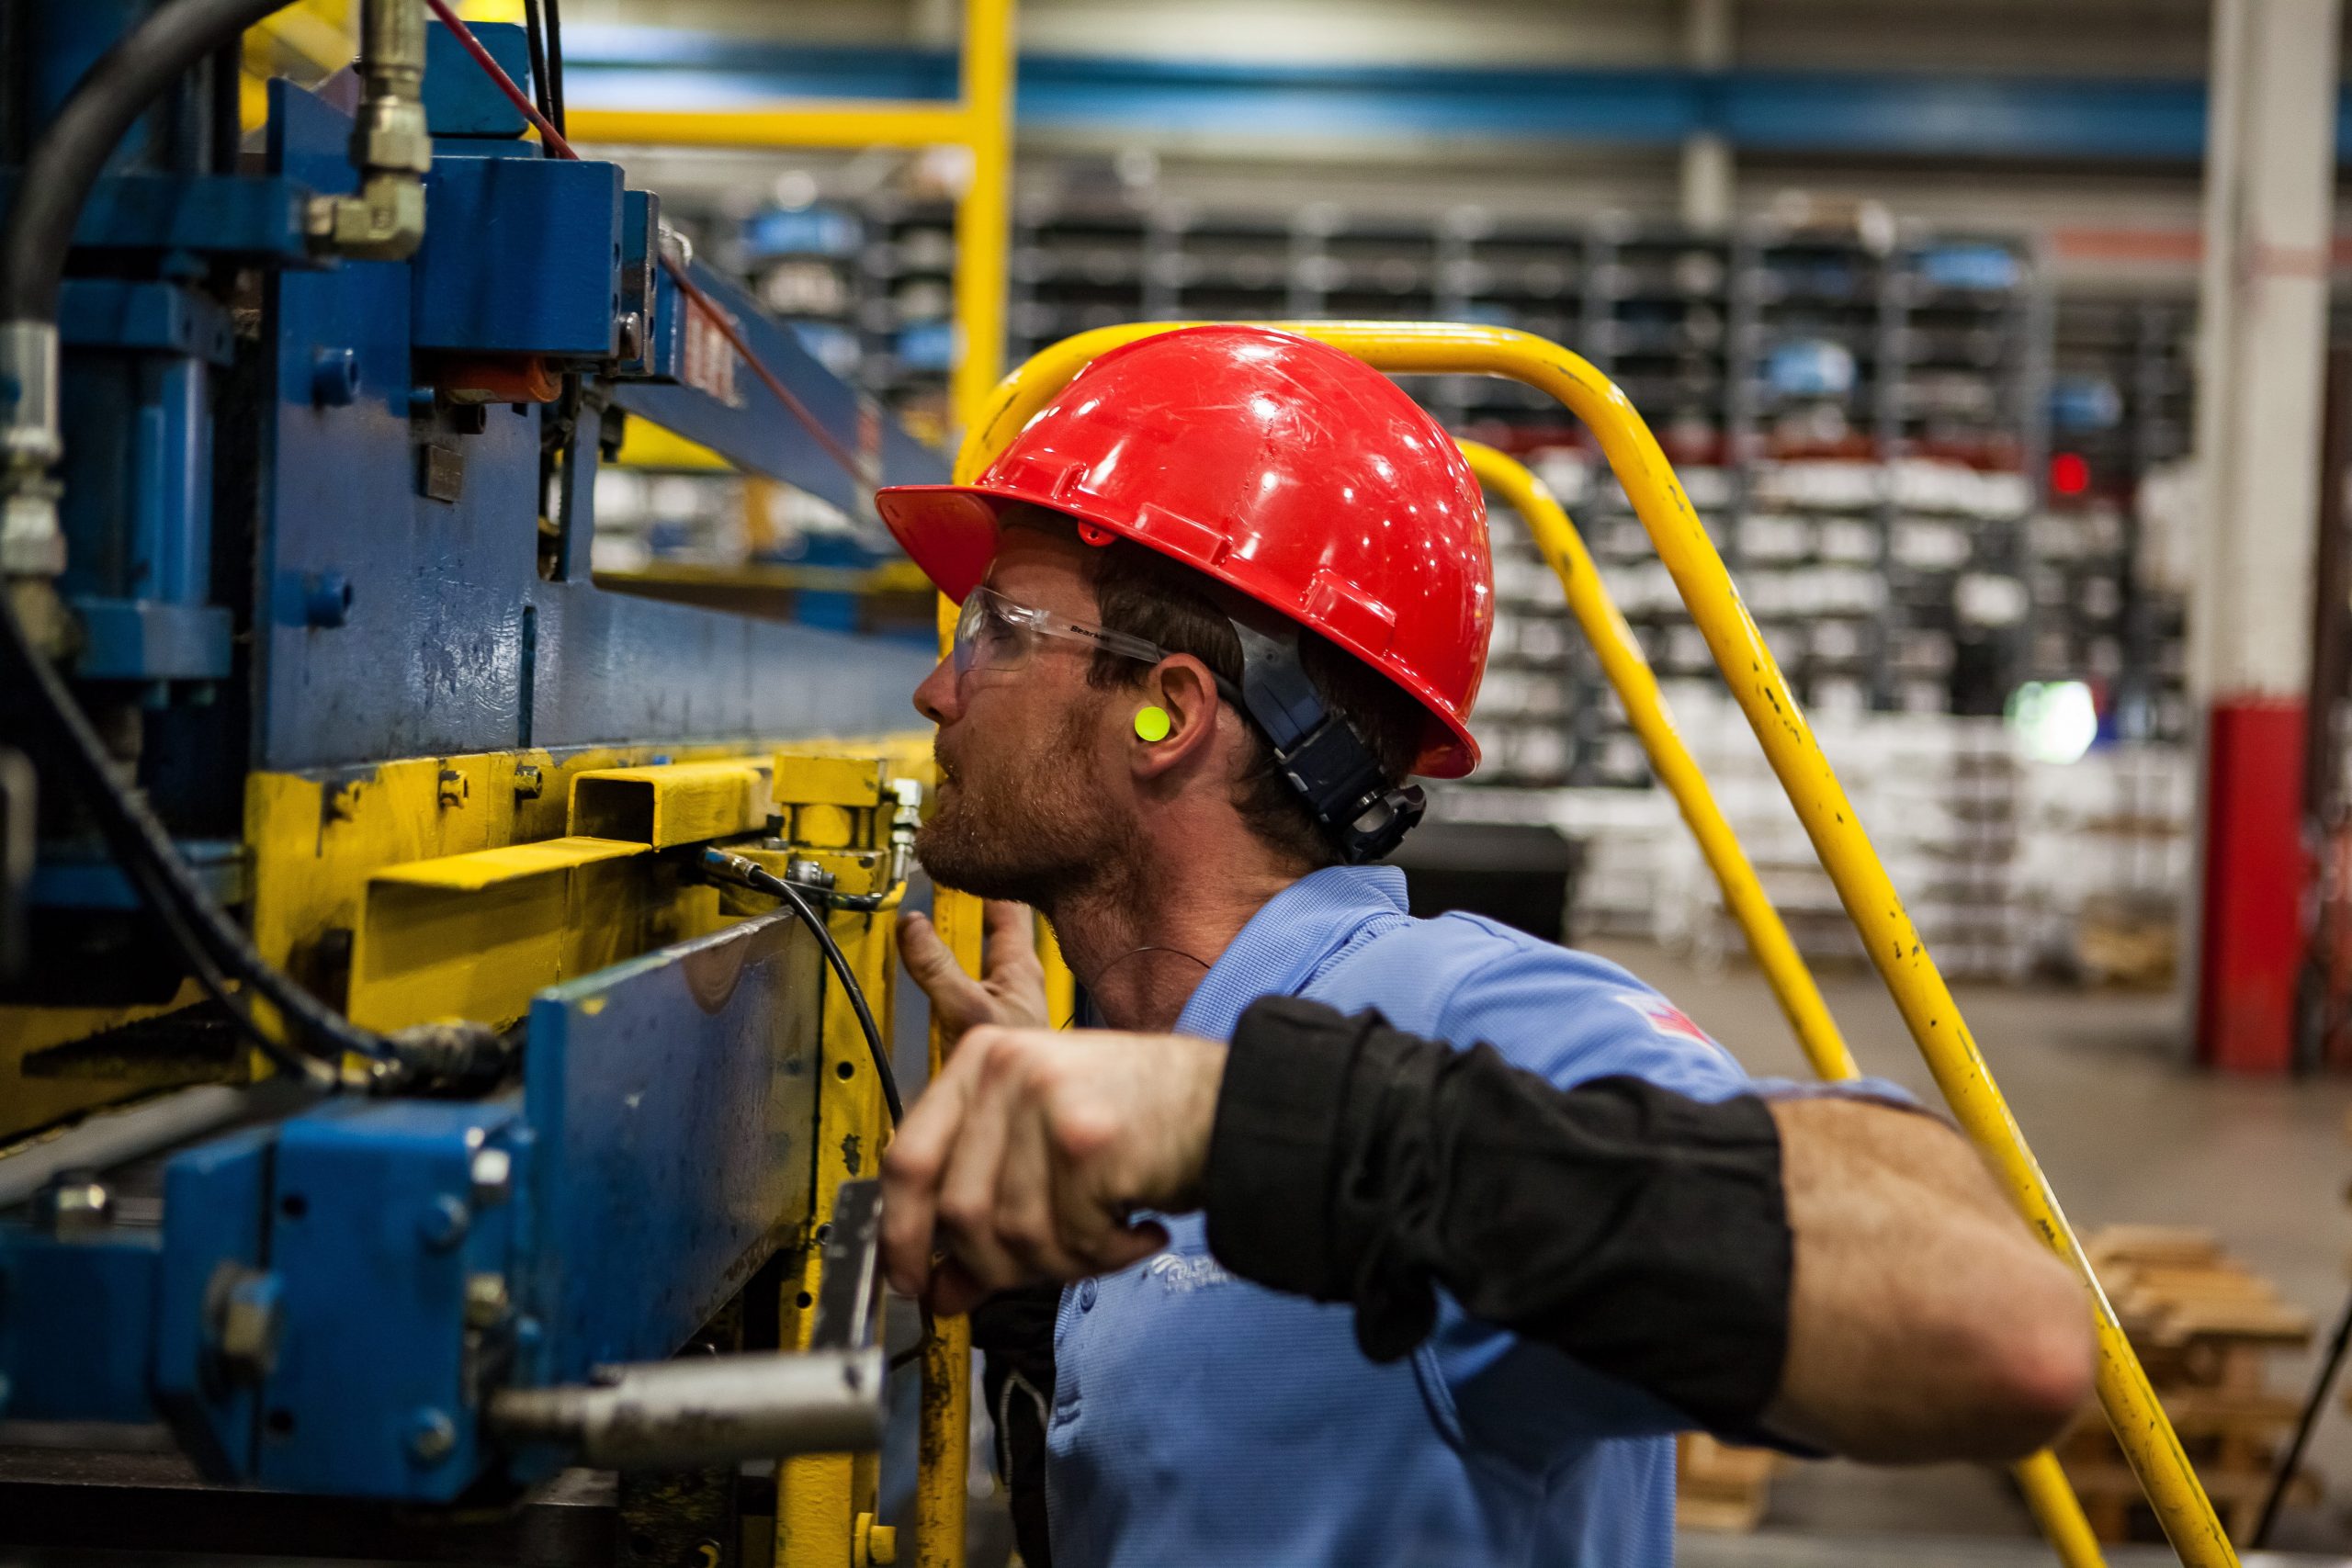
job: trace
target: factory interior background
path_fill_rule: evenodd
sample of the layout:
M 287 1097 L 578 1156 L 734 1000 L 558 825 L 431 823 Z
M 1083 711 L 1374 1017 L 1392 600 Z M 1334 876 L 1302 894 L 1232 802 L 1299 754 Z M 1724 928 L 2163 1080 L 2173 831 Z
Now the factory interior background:
M 947 459 L 963 435 L 976 333 L 1001 372 L 1073 333 L 1143 321 L 1443 321 L 1514 328 L 1573 349 L 1616 385 L 1657 437 L 1984 1054 L 2237 1549 L 2284 1562 L 2352 1562 L 2352 1384 L 2337 1382 L 2352 1281 L 2352 220 L 2336 159 L 2352 131 L 2335 0 L 975 0 L 1010 36 L 993 89 L 956 0 L 567 0 L 560 45 L 569 140 L 661 198 L 661 220 L 863 406 Z M 1430 785 L 1430 822 L 1399 852 L 1420 908 L 1472 907 L 1625 964 L 1760 1075 L 1813 1076 L 1709 862 L 1524 514 L 1490 488 L 1496 604 L 1473 776 Z M 938 595 L 864 502 L 748 470 L 719 450 L 631 412 L 578 505 L 594 536 L 561 543 L 596 590 L 835 634 L 848 724 L 917 728 L 903 696 L 938 651 Z M 1595 434 L 1544 390 L 1494 376 L 1400 374 L 1447 429 L 1522 463 L 1571 517 L 1705 781 L 1864 1071 L 1944 1102 L 1804 823 Z M 1687 1436 L 1679 1441 L 1677 1554 L 1690 1564 L 2010 1563 L 2051 1559 L 2018 1481 L 1997 1467 L 1815 1462 Z M 2053 1448 L 2109 1562 L 2173 1560 L 2127 1457 L 2093 1408 Z M 274 78 L 314 88 L 349 65 L 359 6 L 311 0 L 248 32 L 240 55 L 249 130 Z M 0 1038 L 8 1138 L 44 1138 L 105 1098 L 22 1065 L 57 1038 Z M 1012 1550 L 982 1399 L 972 1412 L 968 1561 L 1002 1564 Z M 916 1511 L 910 1391 L 900 1390 L 876 1517 Z M 910 1092 L 925 1070 L 921 996 L 899 985 L 897 1055 Z M 489 29 L 525 21 L 520 0 L 464 0 L 457 14 Z M 0 1459 L 44 1453 L 28 1424 L 0 1419 Z M 70 1532 L 0 1553 L 30 1562 L 78 1549 Z M 965 104 L 994 91 L 1001 136 Z

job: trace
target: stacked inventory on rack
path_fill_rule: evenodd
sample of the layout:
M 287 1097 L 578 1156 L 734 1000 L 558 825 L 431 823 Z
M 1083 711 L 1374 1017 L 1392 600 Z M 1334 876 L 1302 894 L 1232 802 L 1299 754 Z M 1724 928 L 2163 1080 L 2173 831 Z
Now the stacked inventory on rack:
M 2191 442 L 2193 301 L 2178 297 L 2069 295 L 2055 310 L 2048 497 L 2035 539 L 2033 673 L 2041 680 L 2086 680 L 2106 694 L 2115 732 L 2127 739 L 2181 739 L 2186 733 L 2184 601 L 2171 572 L 2147 547 L 2141 505 L 2143 481 L 2152 471 L 2184 457 Z

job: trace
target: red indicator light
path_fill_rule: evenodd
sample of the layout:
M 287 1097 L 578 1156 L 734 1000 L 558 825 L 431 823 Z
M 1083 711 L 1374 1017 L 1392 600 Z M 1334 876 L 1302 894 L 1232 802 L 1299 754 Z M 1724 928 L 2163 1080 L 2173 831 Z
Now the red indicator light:
M 2080 454 L 2060 453 L 2052 456 L 2050 462 L 2049 478 L 2050 488 L 2054 494 L 2064 496 L 2081 495 L 2089 488 L 2090 469 L 2087 461 Z

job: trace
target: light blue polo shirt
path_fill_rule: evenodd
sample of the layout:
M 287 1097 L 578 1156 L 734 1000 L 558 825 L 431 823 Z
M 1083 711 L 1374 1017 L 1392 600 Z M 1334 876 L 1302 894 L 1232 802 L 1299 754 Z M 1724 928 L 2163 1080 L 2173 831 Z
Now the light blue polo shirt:
M 1351 1309 L 1277 1293 L 1228 1274 L 1208 1252 L 1201 1214 L 1170 1219 L 1170 1247 L 1130 1269 L 1064 1290 L 1056 1323 L 1057 1378 L 1047 1426 L 1047 1495 L 1055 1558 L 1061 1564 L 1253 1563 L 1414 1568 L 1504 1564 L 1662 1568 L 1673 1556 L 1673 1432 L 1689 1424 L 1659 1401 L 1552 1350 L 1470 1320 L 1442 1293 L 1438 1331 L 1407 1359 L 1379 1366 L 1358 1350 Z M 1402 873 L 1392 867 L 1329 867 L 1292 885 L 1260 909 L 1204 978 L 1176 1024 L 1180 1032 L 1227 1040 L 1248 1005 L 1266 994 L 1301 995 L 1349 1012 L 1374 1007 L 1396 1027 L 1464 1047 L 1482 1041 L 1559 1086 L 1627 1073 L 1701 1100 L 1720 1100 L 1752 1087 L 1737 1064 L 1656 992 L 1616 965 L 1471 915 L 1412 919 Z

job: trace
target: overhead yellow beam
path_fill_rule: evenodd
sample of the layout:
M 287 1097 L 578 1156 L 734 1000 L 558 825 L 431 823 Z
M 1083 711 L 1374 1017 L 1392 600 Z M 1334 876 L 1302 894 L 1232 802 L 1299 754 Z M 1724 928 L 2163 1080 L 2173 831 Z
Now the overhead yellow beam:
M 809 148 L 860 149 L 875 146 L 914 148 L 967 143 L 974 139 L 973 123 L 961 104 L 842 100 L 822 104 L 786 103 L 731 109 L 659 110 L 569 107 L 567 117 L 568 138 L 573 141 L 662 146 L 772 149 Z

